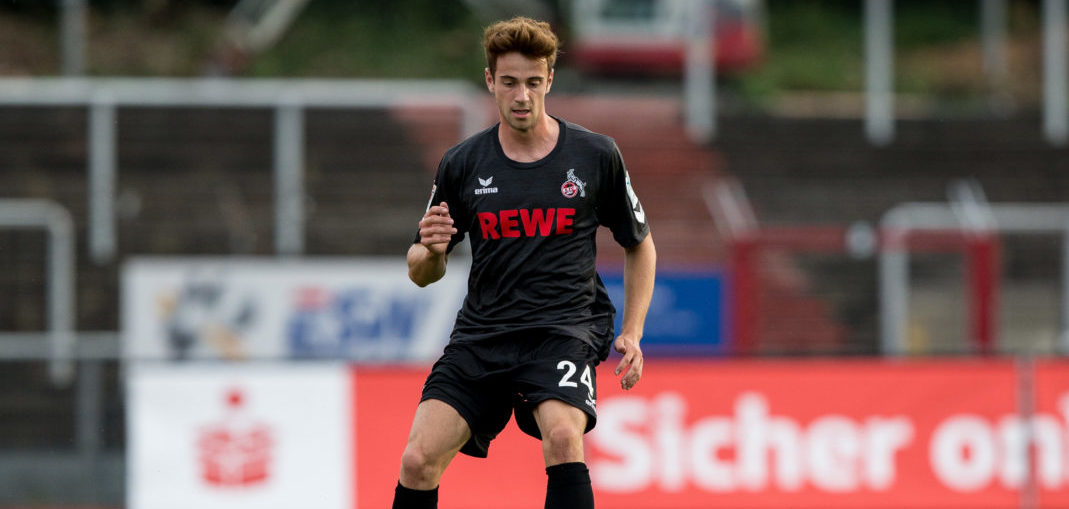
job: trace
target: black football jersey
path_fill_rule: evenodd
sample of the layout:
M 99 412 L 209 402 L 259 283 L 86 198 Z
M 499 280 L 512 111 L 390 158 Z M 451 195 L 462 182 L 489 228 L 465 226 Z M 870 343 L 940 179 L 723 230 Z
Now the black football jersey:
M 428 207 L 446 201 L 458 232 L 450 242 L 449 251 L 466 236 L 470 239 L 472 259 L 466 298 L 456 318 L 451 342 L 490 340 L 503 333 L 522 332 L 523 328 L 578 337 L 606 356 L 612 340 L 615 310 L 596 271 L 596 232 L 599 225 L 609 227 L 616 241 L 626 248 L 640 243 L 649 233 L 644 212 L 634 192 L 619 149 L 611 138 L 558 119 L 561 131 L 553 152 L 537 162 L 521 163 L 507 158 L 499 144 L 498 124 L 471 137 L 446 152 L 439 165 Z

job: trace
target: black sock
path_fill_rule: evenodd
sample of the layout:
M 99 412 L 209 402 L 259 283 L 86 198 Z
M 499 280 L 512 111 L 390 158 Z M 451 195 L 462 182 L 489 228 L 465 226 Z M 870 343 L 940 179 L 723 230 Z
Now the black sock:
M 395 496 L 392 507 L 394 509 L 436 509 L 438 498 L 438 487 L 431 490 L 416 490 L 405 487 L 398 483 L 395 492 Z
M 581 462 L 574 462 L 555 465 L 546 468 L 548 479 L 545 505 L 545 509 L 594 509 L 594 500 L 591 482 L 587 466 Z

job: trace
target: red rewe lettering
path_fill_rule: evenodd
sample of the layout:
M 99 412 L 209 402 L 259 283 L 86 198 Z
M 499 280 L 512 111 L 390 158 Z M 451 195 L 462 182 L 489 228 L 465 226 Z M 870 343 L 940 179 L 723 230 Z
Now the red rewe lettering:
M 575 208 L 557 208 L 556 232 L 555 233 L 559 235 L 564 234 L 571 234 L 574 230 L 571 228 L 574 222 Z
M 519 225 L 517 218 L 519 211 L 515 209 L 511 209 L 509 210 L 503 210 L 499 212 L 500 217 L 501 233 L 502 237 L 511 238 L 516 238 L 520 237 L 520 231 L 517 229 Z
M 510 209 L 497 212 L 478 212 L 477 216 L 483 239 L 492 239 L 530 237 L 572 234 L 574 230 L 574 217 L 576 212 L 574 208 L 551 208 L 549 209 Z
M 524 230 L 525 236 L 532 237 L 536 235 L 545 236 L 549 236 L 552 230 L 555 209 L 547 209 L 549 210 L 537 209 L 530 210 L 524 209 L 520 209 L 520 215 Z
M 500 237 L 496 229 L 498 221 L 498 218 L 496 214 L 489 212 L 479 212 L 477 215 L 480 225 L 482 233 L 484 239 L 499 239 Z

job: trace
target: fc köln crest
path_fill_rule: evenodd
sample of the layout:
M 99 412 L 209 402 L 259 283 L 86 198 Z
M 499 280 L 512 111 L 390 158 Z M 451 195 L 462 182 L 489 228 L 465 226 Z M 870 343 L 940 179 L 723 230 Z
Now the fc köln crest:
M 268 425 L 250 420 L 244 405 L 245 395 L 240 389 L 231 389 L 225 396 L 226 414 L 223 420 L 202 429 L 198 438 L 199 460 L 202 480 L 207 484 L 223 487 L 245 487 L 262 483 L 268 480 L 270 473 L 271 449 L 273 445 L 272 433 Z
M 572 198 L 578 195 L 581 197 L 585 197 L 585 182 L 576 177 L 574 169 L 568 169 L 566 177 L 566 181 L 562 184 L 561 189 L 562 194 L 567 198 Z

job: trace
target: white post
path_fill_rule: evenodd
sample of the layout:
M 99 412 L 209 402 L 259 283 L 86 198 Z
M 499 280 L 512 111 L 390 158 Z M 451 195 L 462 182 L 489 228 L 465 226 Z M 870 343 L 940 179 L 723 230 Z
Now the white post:
M 277 255 L 300 255 L 304 249 L 304 205 L 303 201 L 304 127 L 303 105 L 298 100 L 291 98 L 280 102 L 275 111 L 274 163 L 276 200 L 275 244 Z
M 90 255 L 93 261 L 98 264 L 107 263 L 115 257 L 116 249 L 115 216 L 114 212 L 116 169 L 117 162 L 116 151 L 116 107 L 109 94 L 97 93 L 89 107 L 89 131 L 88 135 L 89 165 L 88 199 L 89 207 L 88 241 Z
M 1065 145 L 1069 138 L 1069 105 L 1067 105 L 1067 89 L 1069 89 L 1069 70 L 1067 70 L 1066 44 L 1067 38 L 1066 26 L 1067 18 L 1066 0 L 1044 0 L 1042 6 L 1043 40 L 1043 122 L 1044 132 L 1049 142 L 1056 145 Z
M 1062 292 L 1061 299 L 1061 310 L 1060 353 L 1065 354 L 1069 354 L 1069 224 L 1066 224 L 1062 236 L 1061 288 Z
M 899 239 L 888 241 L 889 246 L 880 250 L 878 256 L 880 327 L 881 354 L 891 356 L 900 356 L 906 354 L 908 349 L 907 341 L 909 309 L 909 255 L 907 247 L 898 245 Z M 898 236 L 901 232 L 885 229 L 884 233 L 889 236 Z
M 893 44 L 893 0 L 866 0 L 864 6 L 865 28 L 866 103 L 866 117 L 865 125 L 867 137 L 871 143 L 878 145 L 887 145 L 893 140 L 894 134 L 893 60 L 894 51 Z
M 691 4 L 691 16 L 686 44 L 684 79 L 684 112 L 687 131 L 692 139 L 699 143 L 706 143 L 714 139 L 716 128 L 716 94 L 714 34 L 715 26 L 715 12 L 711 0 L 697 0 Z
M 48 270 L 49 276 L 48 286 L 49 330 L 52 347 L 52 359 L 48 369 L 54 384 L 66 385 L 73 381 L 75 369 L 74 355 L 75 351 L 75 291 L 76 271 L 75 262 L 74 227 L 72 219 L 65 209 L 57 205 L 47 204 L 45 213 L 50 240 Z
M 85 73 L 86 64 L 87 30 L 87 0 L 60 0 L 62 9 L 61 16 L 61 42 L 62 74 L 69 76 L 79 76 Z
M 1005 95 L 1005 88 L 1007 81 L 1007 55 L 1006 51 L 1007 7 L 1006 0 L 981 0 L 981 30 L 983 69 L 987 80 L 992 106 L 998 108 L 1002 107 L 1001 97 Z

